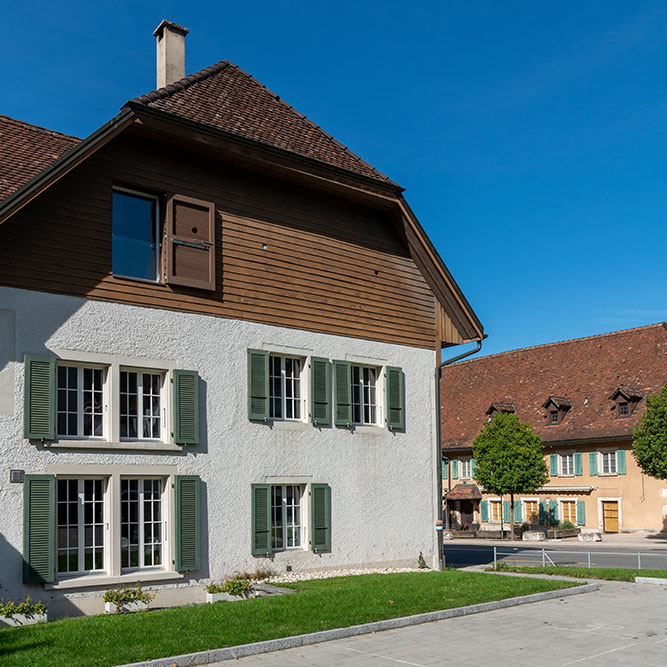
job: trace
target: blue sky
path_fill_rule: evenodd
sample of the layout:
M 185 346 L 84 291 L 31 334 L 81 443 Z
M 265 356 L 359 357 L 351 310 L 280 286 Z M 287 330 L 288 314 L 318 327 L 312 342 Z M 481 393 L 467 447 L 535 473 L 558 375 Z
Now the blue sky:
M 410 203 L 487 329 L 486 353 L 637 326 L 667 319 L 665 273 L 667 197 L 667 9 L 663 2 L 576 2 L 546 3 L 481 0 L 475 3 L 374 1 L 213 3 L 209 2 L 18 2 L 6 0 L 0 9 L 3 32 L 0 49 L 4 81 L 0 91 L 0 113 L 83 137 L 114 115 L 125 100 L 155 88 L 155 46 L 152 32 L 163 17 L 187 26 L 186 67 L 188 74 L 225 58 L 238 64 L 369 162 L 404 186 Z

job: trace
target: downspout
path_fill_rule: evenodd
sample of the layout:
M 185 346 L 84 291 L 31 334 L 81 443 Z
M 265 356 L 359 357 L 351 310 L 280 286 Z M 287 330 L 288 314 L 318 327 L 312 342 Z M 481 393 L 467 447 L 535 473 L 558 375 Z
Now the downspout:
M 467 351 L 452 358 L 441 362 L 436 367 L 435 372 L 436 394 L 436 436 L 440 477 L 438 515 L 440 530 L 438 530 L 438 569 L 442 570 L 444 566 L 443 531 L 444 527 L 442 523 L 444 511 L 442 493 L 442 418 L 441 375 L 443 367 L 450 365 L 472 355 L 477 353 L 481 350 L 483 339 L 479 339 L 475 349 Z M 451 489 L 451 474 L 448 474 L 449 485 Z M 448 512 L 445 517 L 448 521 Z

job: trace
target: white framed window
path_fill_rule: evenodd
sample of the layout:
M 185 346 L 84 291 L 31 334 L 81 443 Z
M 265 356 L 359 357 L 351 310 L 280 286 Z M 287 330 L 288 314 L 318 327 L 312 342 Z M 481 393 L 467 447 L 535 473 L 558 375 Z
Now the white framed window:
M 120 370 L 119 402 L 120 420 L 120 440 L 162 440 L 164 436 L 165 422 L 163 411 L 164 402 L 163 397 L 165 372 L 146 371 L 128 368 Z
M 121 569 L 138 569 L 162 566 L 164 561 L 163 549 L 164 539 L 163 481 L 158 478 L 121 478 L 120 484 L 121 502 L 121 514 L 120 518 L 121 530 Z
M 58 478 L 56 486 L 56 568 L 59 574 L 75 574 L 105 570 L 105 505 L 106 479 L 70 478 Z
M 564 476 L 573 476 L 575 471 L 574 470 L 574 454 L 561 454 L 559 458 L 560 460 L 560 474 Z
M 493 522 L 501 522 L 502 516 L 502 504 L 500 500 L 489 500 L 490 520 Z
M 58 363 L 56 385 L 56 413 L 57 437 L 62 438 L 105 438 L 106 404 L 105 398 L 106 376 L 106 368 L 99 366 L 92 366 L 76 364 Z
M 601 474 L 606 475 L 617 475 L 617 465 L 616 454 L 615 450 L 610 452 L 600 452 L 600 468 Z
M 564 522 L 568 521 L 577 526 L 576 507 L 576 500 L 561 500 L 560 503 L 560 513 L 561 521 Z
M 271 419 L 284 420 L 302 421 L 305 413 L 303 379 L 304 359 L 297 357 L 269 355 L 269 415 Z
M 538 500 L 529 499 L 531 500 L 523 500 L 524 508 L 524 512 L 525 522 L 535 524 L 539 523 L 539 504 Z
M 305 487 L 301 485 L 284 484 L 286 485 L 272 485 L 271 490 L 271 538 L 272 550 L 277 551 L 288 549 L 296 549 L 303 548 L 304 539 L 303 532 L 303 510 L 302 503 L 305 492 Z
M 461 478 L 468 479 L 472 478 L 472 468 L 471 459 L 459 459 L 459 477 Z
M 377 382 L 379 374 L 379 369 L 374 367 L 367 366 L 351 365 L 352 387 L 352 418 L 354 424 L 363 425 L 379 425 L 379 416 Z

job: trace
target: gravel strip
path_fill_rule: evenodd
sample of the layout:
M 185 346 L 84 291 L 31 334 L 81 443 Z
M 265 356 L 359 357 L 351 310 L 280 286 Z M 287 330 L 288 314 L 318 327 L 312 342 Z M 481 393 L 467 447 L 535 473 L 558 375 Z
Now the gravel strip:
M 385 574 L 415 572 L 428 572 L 433 570 L 428 569 L 408 568 L 360 568 L 356 569 L 328 570 L 319 570 L 304 572 L 293 572 L 269 578 L 265 581 L 268 583 L 289 583 L 319 579 L 324 579 L 343 576 L 354 576 L 370 574 Z

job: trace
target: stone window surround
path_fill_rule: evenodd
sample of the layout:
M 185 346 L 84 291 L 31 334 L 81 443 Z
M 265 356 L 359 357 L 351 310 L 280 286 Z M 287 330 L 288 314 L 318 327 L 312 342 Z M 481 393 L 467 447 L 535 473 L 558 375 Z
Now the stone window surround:
M 163 478 L 165 486 L 163 501 L 163 514 L 168 525 L 164 537 L 163 561 L 166 567 L 170 568 L 175 560 L 175 541 L 174 537 L 175 515 L 175 506 L 173 488 L 173 479 L 177 472 L 176 466 L 78 464 L 80 465 L 52 464 L 47 466 L 47 474 L 55 474 L 56 478 L 101 477 L 108 481 L 104 499 L 105 523 L 105 555 L 106 567 L 103 573 L 60 577 L 53 583 L 45 584 L 45 590 L 60 590 L 128 583 L 134 583 L 139 579 L 143 582 L 183 579 L 184 574 L 168 569 L 160 568 L 148 568 L 136 569 L 128 573 L 122 573 L 120 544 L 121 536 L 121 502 L 120 483 L 121 477 L 142 477 Z
M 104 384 L 105 415 L 104 432 L 107 438 L 59 438 L 52 442 L 44 443 L 45 448 L 88 449 L 104 449 L 170 451 L 180 452 L 184 447 L 173 443 L 171 432 L 171 412 L 173 387 L 171 381 L 171 372 L 178 367 L 174 362 L 158 359 L 60 349 L 55 348 L 50 351 L 61 361 L 79 365 L 90 364 L 99 367 L 106 367 L 106 376 Z M 162 441 L 150 440 L 131 440 L 120 437 L 120 369 L 140 372 L 145 371 L 161 373 L 165 375 L 162 393 L 164 420 L 162 430 L 164 435 Z
M 603 448 L 596 451 L 597 458 L 598 462 L 598 477 L 619 477 L 618 468 L 618 461 L 617 457 L 616 452 L 618 448 Z M 613 455 L 615 462 L 615 472 L 603 472 L 603 455 Z

